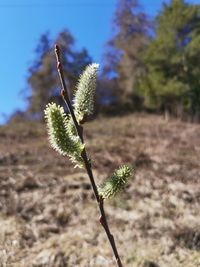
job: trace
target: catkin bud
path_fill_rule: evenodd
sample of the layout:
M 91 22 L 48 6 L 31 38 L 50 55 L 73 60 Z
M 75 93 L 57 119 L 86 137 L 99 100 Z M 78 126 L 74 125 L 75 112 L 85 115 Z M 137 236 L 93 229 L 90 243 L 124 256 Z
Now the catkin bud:
M 111 177 L 104 182 L 98 189 L 99 195 L 104 199 L 109 199 L 116 196 L 124 187 L 132 173 L 133 169 L 130 166 L 124 165 L 120 167 L 116 170 Z
M 69 134 L 67 130 L 68 123 L 69 119 L 66 115 L 63 108 L 59 106 L 58 107 L 55 103 L 51 103 L 46 106 L 46 107 L 45 111 L 44 111 L 47 124 L 49 139 L 51 146 L 58 152 L 62 155 L 67 156 L 69 156 L 72 161 L 76 163 L 79 167 L 83 166 L 82 158 L 81 157 L 81 153 L 84 147 L 85 146 L 81 143 L 79 138 L 73 139 Z
M 77 118 L 79 122 L 81 122 L 85 116 L 93 114 L 94 110 L 94 99 L 96 88 L 96 78 L 97 72 L 99 65 L 95 63 L 93 63 L 86 67 L 86 68 L 82 75 L 80 76 L 76 91 L 74 97 L 74 101 L 73 105 L 75 109 L 75 113 Z

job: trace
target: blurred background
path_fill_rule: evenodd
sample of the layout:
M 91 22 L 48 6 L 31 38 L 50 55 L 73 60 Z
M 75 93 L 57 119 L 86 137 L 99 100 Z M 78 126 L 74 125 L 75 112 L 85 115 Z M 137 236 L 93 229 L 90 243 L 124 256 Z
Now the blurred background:
M 85 124 L 86 144 L 93 160 L 93 166 L 97 184 L 99 184 L 120 165 L 126 163 L 133 164 L 135 171 L 134 177 L 120 197 L 106 204 L 109 220 L 125 266 L 154 267 L 181 267 L 200 266 L 200 226 L 199 221 L 200 187 L 199 183 L 200 169 L 200 0 L 42 0 L 0 0 L 0 31 L 2 38 L 0 46 L 0 125 L 0 226 L 1 230 L 0 247 L 0 266 L 28 267 L 33 266 L 44 267 L 85 266 L 115 266 L 111 252 L 103 231 L 98 223 L 98 216 L 89 182 L 84 170 L 75 169 L 67 159 L 60 156 L 49 147 L 43 116 L 43 112 L 47 103 L 53 101 L 62 105 L 54 51 L 55 42 L 60 45 L 62 52 L 63 67 L 67 85 L 72 96 L 80 75 L 87 65 L 93 62 L 100 63 L 98 75 L 94 120 Z
M 53 49 L 55 43 L 61 44 L 62 48 L 65 74 L 70 90 L 73 91 L 77 81 L 77 77 L 87 64 L 94 62 L 100 63 L 99 79 L 97 93 L 97 112 L 124 112 L 138 110 L 162 113 L 167 116 L 172 115 L 184 119 L 199 120 L 199 73 L 198 69 L 199 61 L 199 0 L 181 1 L 166 1 L 156 0 L 150 2 L 146 0 L 136 1 L 97 0 L 91 1 L 81 0 L 69 1 L 5 1 L 1 0 L 0 5 L 1 34 L 3 38 L 1 44 L 0 88 L 2 93 L 0 105 L 1 124 L 16 116 L 31 119 L 41 119 L 44 107 L 51 100 L 59 101 L 59 85 L 55 68 L 55 59 Z

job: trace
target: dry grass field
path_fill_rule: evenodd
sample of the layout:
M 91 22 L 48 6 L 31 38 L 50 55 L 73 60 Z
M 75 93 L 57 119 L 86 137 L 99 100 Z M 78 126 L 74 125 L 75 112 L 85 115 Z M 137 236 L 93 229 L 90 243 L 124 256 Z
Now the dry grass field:
M 185 123 L 174 120 L 166 122 L 160 116 L 136 114 L 122 117 L 108 118 L 99 118 L 85 126 L 85 136 L 87 147 L 92 159 L 95 178 L 98 184 L 119 165 L 125 163 L 132 163 L 135 167 L 135 178 L 131 179 L 125 191 L 116 199 L 105 203 L 111 229 L 115 237 L 124 267 L 200 267 L 200 125 Z M 0 127 L 0 266 L 19 267 L 115 267 L 110 248 L 103 230 L 98 221 L 98 210 L 90 186 L 89 181 L 83 169 L 74 169 L 72 165 L 67 159 L 60 156 L 50 148 L 47 138 L 46 130 L 43 124 L 33 123 L 16 123 Z

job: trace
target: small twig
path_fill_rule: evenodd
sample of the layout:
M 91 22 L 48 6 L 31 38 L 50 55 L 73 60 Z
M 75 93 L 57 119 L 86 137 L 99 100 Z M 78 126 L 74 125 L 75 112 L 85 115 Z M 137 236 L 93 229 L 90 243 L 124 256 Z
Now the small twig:
M 103 200 L 99 195 L 93 174 L 90 161 L 87 155 L 86 149 L 84 148 L 81 155 L 84 162 L 85 168 L 89 177 L 95 197 L 99 207 L 100 216 L 99 220 L 105 231 L 108 239 L 110 243 L 113 253 L 115 257 L 116 261 L 118 267 L 123 267 L 117 249 L 114 238 L 110 231 L 105 212 L 104 208 L 104 204 Z M 78 123 L 71 103 L 68 94 L 67 88 L 64 77 L 63 72 L 62 66 L 60 58 L 60 49 L 58 45 L 55 45 L 55 51 L 57 63 L 57 68 L 59 76 L 62 89 L 61 91 L 61 95 L 65 103 L 66 104 L 71 115 L 78 135 L 82 143 L 84 144 L 83 133 L 83 128 Z

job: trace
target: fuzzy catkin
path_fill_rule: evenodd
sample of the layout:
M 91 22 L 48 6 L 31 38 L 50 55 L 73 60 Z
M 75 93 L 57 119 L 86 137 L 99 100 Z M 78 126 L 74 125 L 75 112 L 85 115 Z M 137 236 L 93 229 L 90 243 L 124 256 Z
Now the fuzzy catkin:
M 62 155 L 67 156 L 71 159 L 72 162 L 76 163 L 77 166 L 82 167 L 83 165 L 82 159 L 81 157 L 81 153 L 84 147 L 85 146 L 81 143 L 79 138 L 72 138 L 69 134 L 67 130 L 68 128 L 69 119 L 65 113 L 63 108 L 58 105 L 54 103 L 49 103 L 46 107 L 45 111 L 44 111 L 47 124 L 49 139 L 51 145 L 56 151 Z
M 80 76 L 76 91 L 75 92 L 74 98 L 74 102 L 73 104 L 76 116 L 79 122 L 84 118 L 84 116 L 90 115 L 93 114 L 94 110 L 94 99 L 96 88 L 96 80 L 97 72 L 99 65 L 95 63 L 88 65 L 82 75 Z
M 112 176 L 105 181 L 98 189 L 99 195 L 104 199 L 109 199 L 116 196 L 124 187 L 127 182 L 129 177 L 131 176 L 133 171 L 132 167 L 131 167 L 127 165 L 124 165 L 120 167 L 116 170 L 115 171 Z

